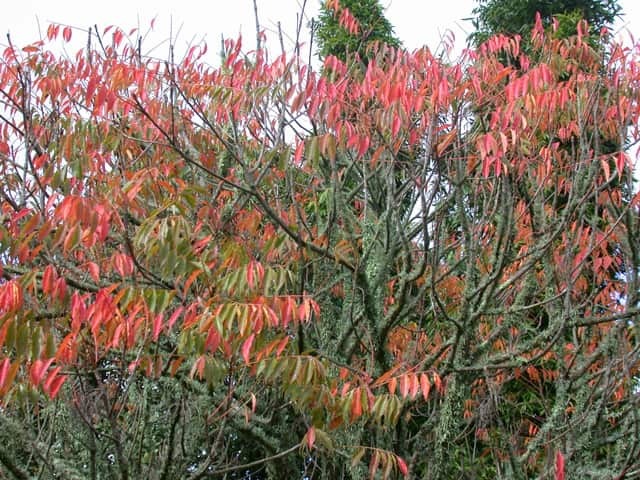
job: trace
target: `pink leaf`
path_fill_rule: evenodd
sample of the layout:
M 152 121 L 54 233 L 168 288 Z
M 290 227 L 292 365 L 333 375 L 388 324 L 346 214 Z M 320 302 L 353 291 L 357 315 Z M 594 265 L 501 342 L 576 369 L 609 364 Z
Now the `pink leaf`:
M 316 438 L 315 431 L 314 426 L 310 427 L 306 435 L 306 442 L 309 449 L 313 448 L 314 443 Z
M 556 459 L 555 463 L 556 469 L 555 476 L 555 480 L 564 480 L 565 478 L 565 460 L 563 455 L 559 450 L 556 454 Z

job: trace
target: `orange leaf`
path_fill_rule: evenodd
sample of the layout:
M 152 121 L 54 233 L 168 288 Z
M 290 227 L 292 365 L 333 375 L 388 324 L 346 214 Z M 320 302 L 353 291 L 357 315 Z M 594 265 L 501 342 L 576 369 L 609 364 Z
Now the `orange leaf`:
M 391 378 L 388 384 L 388 389 L 390 394 L 394 394 L 397 386 L 397 377 L 392 377 L 394 378 Z
M 441 378 L 437 372 L 433 372 L 433 380 L 437 390 L 439 394 L 443 395 L 444 393 L 444 387 Z
M 30 369 L 30 380 L 33 385 L 36 386 L 40 384 L 44 375 L 44 374 L 54 360 L 55 359 L 51 358 L 45 361 L 39 359 L 34 361 Z
M 413 400 L 416 396 L 419 390 L 419 382 L 417 377 L 415 374 L 411 374 L 410 377 L 410 384 L 409 395 Z
M 405 374 L 400 377 L 400 393 L 403 398 L 406 398 L 408 395 L 410 386 L 409 382 L 409 378 L 408 374 Z
M 351 398 L 351 421 L 353 422 L 362 415 L 361 391 L 360 388 L 356 388 L 353 393 L 353 395 Z
M 19 361 L 13 362 L 15 363 L 11 364 L 10 360 L 7 366 L 7 370 L 3 373 L 4 379 L 0 384 L 0 397 L 4 396 L 10 388 L 16 376 L 21 365 Z M 4 370 L 4 364 L 3 367 Z
M 378 387 L 382 385 L 387 382 L 392 375 L 399 369 L 400 369 L 402 365 L 398 364 L 391 369 L 385 372 L 379 377 L 376 380 L 372 385 L 372 387 Z
M 53 290 L 54 283 L 56 279 L 56 273 L 53 265 L 48 265 L 44 270 L 42 278 L 42 291 L 46 294 L 50 294 Z

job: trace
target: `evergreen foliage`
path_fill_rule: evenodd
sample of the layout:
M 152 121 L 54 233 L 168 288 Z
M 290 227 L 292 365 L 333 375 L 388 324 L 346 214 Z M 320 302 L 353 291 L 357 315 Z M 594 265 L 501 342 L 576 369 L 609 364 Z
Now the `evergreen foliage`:
M 318 54 L 322 58 L 332 55 L 343 61 L 357 56 L 364 62 L 373 57 L 376 44 L 398 47 L 402 44 L 394 33 L 392 25 L 384 15 L 384 9 L 378 0 L 341 0 L 340 2 L 334 1 L 327 1 L 321 6 L 319 22 L 316 31 L 319 47 Z M 351 32 L 348 27 L 348 18 L 345 18 L 345 11 L 349 12 L 356 21 Z
M 536 12 L 540 14 L 542 22 L 546 26 L 550 25 L 554 17 L 558 19 L 560 27 L 557 34 L 561 38 L 566 38 L 577 33 L 578 22 L 582 19 L 586 20 L 593 32 L 597 36 L 601 28 L 611 26 L 622 11 L 617 0 L 478 0 L 479 5 L 474 8 L 473 13 L 475 17 L 473 21 L 475 31 L 470 37 L 473 43 L 478 45 L 493 35 L 499 33 L 511 35 L 517 34 L 527 39 L 535 23 Z

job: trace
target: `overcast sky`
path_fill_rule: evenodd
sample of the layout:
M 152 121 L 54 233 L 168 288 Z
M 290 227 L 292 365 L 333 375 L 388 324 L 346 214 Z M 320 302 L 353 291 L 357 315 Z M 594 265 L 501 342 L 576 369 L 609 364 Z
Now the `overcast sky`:
M 82 31 L 95 24 L 101 29 L 109 25 L 117 25 L 126 30 L 139 25 L 145 31 L 151 19 L 156 17 L 154 35 L 145 42 L 147 50 L 169 36 L 171 24 L 175 33 L 180 30 L 177 45 L 183 46 L 192 41 L 205 39 L 214 53 L 219 51 L 220 36 L 235 37 L 242 32 L 248 50 L 254 45 L 255 27 L 252 0 L 199 0 L 109 0 L 105 1 L 75 0 L 5 0 L 0 18 L 0 44 L 6 45 L 5 33 L 10 32 L 15 45 L 23 45 L 39 38 L 38 24 L 44 36 L 48 23 L 54 22 L 75 27 L 74 39 L 81 47 L 87 36 Z M 470 22 L 463 20 L 471 16 L 475 0 L 383 0 L 383 4 L 388 7 L 387 16 L 407 49 L 414 49 L 426 44 L 433 50 L 437 49 L 443 34 L 448 31 L 454 32 L 458 48 L 464 46 L 465 36 L 472 28 Z M 284 32 L 292 36 L 295 32 L 296 14 L 300 12 L 303 0 L 258 0 L 260 23 L 265 30 L 275 32 L 279 20 Z M 640 0 L 619 0 L 626 17 L 615 26 L 618 30 L 629 29 L 636 38 L 640 37 Z M 307 0 L 305 23 L 317 13 L 320 0 Z M 166 45 L 159 45 L 153 53 L 158 56 L 166 57 Z M 276 36 L 271 33 L 270 45 L 274 45 Z M 294 44 L 291 40 L 287 48 Z

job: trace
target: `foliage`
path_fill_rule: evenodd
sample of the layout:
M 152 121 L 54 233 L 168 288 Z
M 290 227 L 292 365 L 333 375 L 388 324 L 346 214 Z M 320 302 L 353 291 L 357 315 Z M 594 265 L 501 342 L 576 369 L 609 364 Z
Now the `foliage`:
M 617 0 L 554 0 L 541 2 L 536 0 L 478 0 L 478 4 L 473 11 L 475 32 L 471 35 L 472 42 L 478 45 L 486 40 L 491 36 L 497 34 L 518 35 L 527 38 L 533 27 L 536 14 L 539 13 L 545 26 L 550 26 L 555 18 L 558 22 L 559 28 L 556 33 L 561 39 L 577 34 L 577 27 L 580 20 L 586 20 L 591 28 L 591 33 L 597 37 L 598 33 L 602 28 L 611 26 L 620 14 L 621 10 Z
M 521 54 L 517 40 L 498 35 L 454 64 L 443 64 L 426 49 L 410 53 L 383 47 L 362 73 L 329 54 L 323 65 L 337 74 L 323 77 L 298 58 L 269 60 L 265 51 L 246 57 L 239 42 L 226 41 L 223 65 L 213 69 L 200 60 L 206 47 L 194 47 L 179 64 L 142 57 L 120 29 L 108 29 L 99 39 L 100 49 L 81 50 L 73 59 L 54 55 L 45 42 L 4 50 L 0 73 L 3 108 L 0 135 L 1 182 L 0 389 L 3 404 L 0 463 L 14 478 L 222 478 L 395 478 L 622 478 L 640 469 L 640 401 L 634 381 L 639 365 L 637 253 L 640 247 L 637 195 L 624 202 L 621 181 L 633 164 L 625 150 L 603 151 L 602 139 L 629 148 L 637 142 L 639 67 L 633 51 L 611 44 L 605 65 L 583 35 L 562 40 L 547 37 L 540 23 L 531 35 L 535 55 Z M 71 28 L 49 27 L 48 40 L 71 38 Z M 518 68 L 500 62 L 505 56 L 522 59 Z
M 398 48 L 401 43 L 394 34 L 392 26 L 384 15 L 383 8 L 378 0 L 328 0 L 321 5 L 319 20 L 316 31 L 319 47 L 319 55 L 322 60 L 329 56 L 334 56 L 344 62 L 349 58 L 356 58 L 356 54 L 364 63 L 372 58 L 380 44 Z

